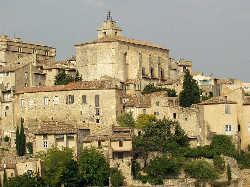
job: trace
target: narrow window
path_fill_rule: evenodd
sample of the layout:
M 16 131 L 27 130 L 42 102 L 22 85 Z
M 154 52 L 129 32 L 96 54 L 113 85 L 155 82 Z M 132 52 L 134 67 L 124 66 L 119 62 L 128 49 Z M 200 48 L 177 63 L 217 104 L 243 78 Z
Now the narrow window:
M 24 87 L 28 87 L 28 85 L 29 84 L 25 83 Z
M 43 146 L 44 148 L 48 148 L 48 141 L 43 141 Z
M 127 62 L 127 53 L 126 51 L 123 55 L 123 63 L 126 64 Z
M 100 106 L 99 99 L 99 95 L 95 95 L 95 107 L 99 107 Z
M 154 77 L 154 68 L 152 67 L 151 66 L 150 71 L 151 77 Z
M 59 96 L 55 96 L 54 99 L 54 104 L 59 104 Z
M 96 119 L 96 123 L 100 123 L 100 119 Z
M 43 135 L 43 140 L 47 140 L 48 139 L 48 135 L 46 134 Z
M 25 100 L 23 99 L 21 99 L 21 107 L 24 107 L 25 105 Z
M 101 148 L 102 147 L 101 142 L 99 139 L 98 144 L 98 148 Z
M 48 50 L 45 50 L 45 56 L 48 56 L 49 54 Z
M 119 147 L 123 147 L 123 141 L 119 141 Z
M 226 104 L 225 107 L 225 114 L 231 114 L 230 105 Z
M 164 79 L 164 71 L 162 67 L 160 70 L 160 78 L 163 79 Z
M 73 104 L 74 102 L 74 95 L 70 95 L 66 96 L 66 104 Z
M 25 72 L 25 79 L 28 79 L 28 72 Z
M 159 106 L 160 102 L 158 100 L 156 103 L 156 106 Z
M 87 103 L 86 100 L 86 95 L 82 95 L 82 104 L 86 104 Z
M 96 108 L 96 115 L 99 116 L 100 114 L 100 109 L 98 108 Z
M 175 120 L 177 116 L 176 113 L 173 113 L 173 117 Z
M 238 126 L 238 132 L 240 132 L 241 128 L 239 123 Z
M 145 69 L 146 68 L 142 67 L 142 76 L 145 76 Z
M 146 109 L 143 109 L 143 114 L 146 114 Z
M 49 103 L 49 98 L 48 97 L 44 97 L 44 105 L 48 105 Z

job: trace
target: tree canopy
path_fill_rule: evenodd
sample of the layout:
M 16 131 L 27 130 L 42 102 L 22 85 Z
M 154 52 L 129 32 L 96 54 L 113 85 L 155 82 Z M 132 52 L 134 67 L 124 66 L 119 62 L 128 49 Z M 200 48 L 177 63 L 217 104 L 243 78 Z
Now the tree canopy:
M 200 102 L 201 92 L 196 81 L 197 80 L 194 80 L 192 76 L 188 70 L 186 70 L 184 78 L 183 87 L 183 89 L 180 93 L 179 98 L 180 106 L 185 107 L 189 107 L 193 104 L 199 103 Z
M 76 76 L 69 75 L 71 74 L 66 74 L 65 70 L 62 70 L 56 75 L 54 83 L 56 85 L 66 85 L 71 82 L 75 82 L 82 81 L 82 75 L 81 77 L 78 71 L 77 71 L 75 75 Z

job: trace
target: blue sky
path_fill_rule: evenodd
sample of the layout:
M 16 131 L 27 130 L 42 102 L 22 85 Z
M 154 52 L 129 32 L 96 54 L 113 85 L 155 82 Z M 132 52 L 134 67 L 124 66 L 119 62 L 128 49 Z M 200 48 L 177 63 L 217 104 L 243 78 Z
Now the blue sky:
M 154 42 L 170 49 L 170 54 L 174 59 L 185 58 L 193 60 L 193 69 L 196 71 L 202 71 L 208 74 L 213 73 L 215 77 L 237 78 L 250 82 L 250 77 L 249 73 L 250 65 L 250 10 L 250 1 L 246 0 L 21 0 L 5 0 L 1 2 L 0 11 L 0 34 L 6 34 L 12 37 L 20 37 L 25 41 L 40 43 L 56 47 L 57 51 L 57 59 L 64 59 L 74 54 L 74 44 L 93 40 L 97 38 L 97 29 L 102 23 L 105 18 L 105 14 L 108 10 L 112 11 L 113 19 L 118 21 L 119 25 L 124 29 L 123 35 L 135 39 Z

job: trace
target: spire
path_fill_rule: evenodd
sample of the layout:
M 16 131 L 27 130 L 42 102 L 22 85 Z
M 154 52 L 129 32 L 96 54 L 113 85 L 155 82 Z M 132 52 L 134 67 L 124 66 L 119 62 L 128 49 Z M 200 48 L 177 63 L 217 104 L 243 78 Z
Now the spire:
M 108 11 L 106 15 L 106 21 L 105 19 L 103 24 L 102 27 L 97 30 L 98 32 L 98 38 L 102 38 L 108 36 L 112 37 L 113 36 L 120 36 L 122 35 L 122 31 L 121 28 L 118 27 L 116 21 L 113 21 L 111 14 L 111 11 Z

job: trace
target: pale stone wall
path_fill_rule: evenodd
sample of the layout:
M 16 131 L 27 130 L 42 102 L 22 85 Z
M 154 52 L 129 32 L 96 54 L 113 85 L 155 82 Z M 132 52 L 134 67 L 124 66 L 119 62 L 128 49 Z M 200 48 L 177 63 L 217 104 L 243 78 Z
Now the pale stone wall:
M 30 93 L 18 94 L 14 102 L 15 110 L 14 124 L 20 122 L 21 117 L 24 118 L 24 125 L 27 126 L 34 121 L 46 121 L 50 120 L 65 121 L 69 121 L 73 122 L 78 125 L 82 125 L 92 130 L 105 129 L 111 128 L 113 124 L 116 124 L 116 118 L 122 111 L 122 105 L 120 97 L 120 91 L 113 89 L 109 89 L 105 90 L 83 90 L 61 91 L 44 92 Z M 95 95 L 100 95 L 100 115 L 96 115 L 95 99 Z M 74 95 L 74 104 L 66 104 L 66 95 Z M 82 95 L 86 95 L 87 103 L 85 104 L 82 103 Z M 59 104 L 55 104 L 55 96 L 59 96 Z M 47 106 L 44 102 L 45 97 L 48 97 L 48 102 Z M 21 107 L 21 100 L 24 99 L 25 104 Z M 97 119 L 99 119 L 99 123 L 98 124 Z
M 250 105 L 243 105 L 242 114 L 242 119 L 240 125 L 240 129 L 241 145 L 241 149 L 245 151 L 248 151 L 248 145 L 250 145 L 250 114 L 249 116 L 250 112 Z

